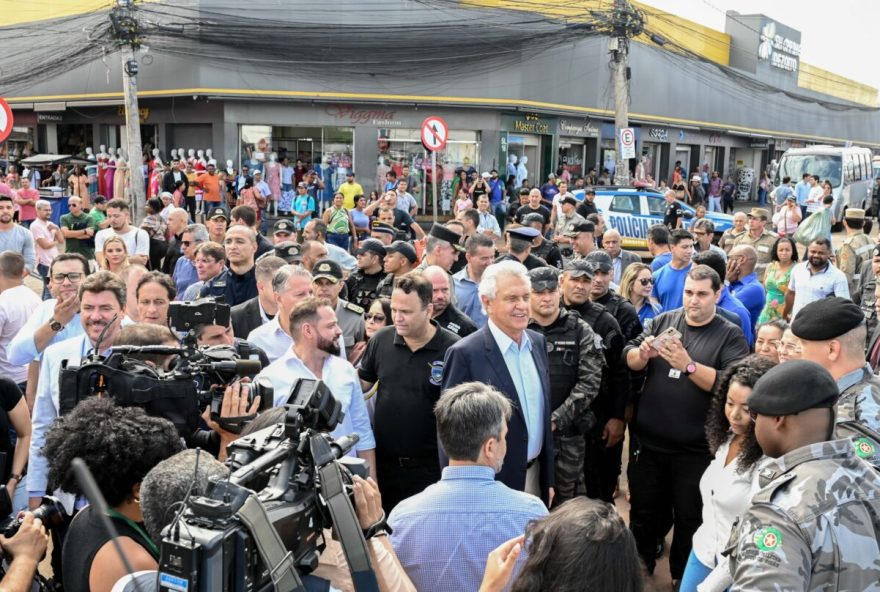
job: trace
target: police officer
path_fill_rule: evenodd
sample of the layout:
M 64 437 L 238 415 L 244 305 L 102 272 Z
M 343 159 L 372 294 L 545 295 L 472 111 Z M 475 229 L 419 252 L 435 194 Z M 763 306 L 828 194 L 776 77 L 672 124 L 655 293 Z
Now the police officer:
M 875 244 L 864 231 L 865 217 L 865 211 L 857 208 L 851 208 L 846 210 L 843 222 L 847 236 L 836 252 L 836 260 L 838 268 L 847 276 L 850 294 L 857 294 L 860 281 L 860 275 L 863 264 L 868 258 L 873 249 Z
M 595 223 L 588 221 L 577 223 L 572 223 L 567 226 L 564 236 L 570 239 L 571 253 L 565 258 L 565 262 L 583 258 L 596 249 L 596 241 L 595 237 L 596 229 Z
M 877 313 L 875 307 L 876 298 L 875 295 L 876 277 L 880 271 L 880 245 L 874 245 L 871 259 L 864 262 L 860 270 L 858 286 L 856 292 L 850 292 L 854 302 L 859 304 L 865 316 L 867 325 L 867 333 L 869 340 L 877 326 Z
M 591 406 L 597 418 L 597 424 L 585 437 L 587 450 L 584 466 L 585 485 L 587 496 L 613 503 L 613 497 L 621 467 L 621 454 L 618 446 L 622 443 L 624 434 L 626 406 L 630 398 L 631 388 L 630 371 L 621 358 L 625 340 L 618 322 L 603 306 L 589 300 L 594 270 L 593 264 L 581 259 L 574 259 L 567 264 L 560 281 L 563 308 L 577 312 L 601 339 L 606 364 L 603 370 L 599 395 Z
M 302 264 L 302 249 L 299 244 L 288 240 L 281 242 L 275 244 L 273 250 L 262 255 L 258 259 L 258 261 L 266 257 L 274 256 L 282 259 L 289 264 Z
M 561 309 L 558 278 L 559 271 L 550 267 L 541 267 L 530 271 L 531 285 L 530 311 L 532 320 L 528 327 L 544 335 L 547 346 L 550 369 L 551 426 L 553 430 L 556 454 L 555 467 L 556 480 L 554 506 L 576 496 L 579 487 L 583 487 L 583 466 L 585 454 L 585 435 L 596 426 L 596 416 L 589 407 L 598 394 L 605 362 L 601 341 L 586 322 L 575 312 Z
M 834 425 L 834 407 L 839 393 L 833 377 L 818 364 L 804 360 L 791 360 L 772 369 L 757 381 L 747 403 L 755 424 L 755 436 L 764 453 L 773 460 L 761 469 L 758 476 L 759 490 L 734 531 L 728 551 L 734 592 L 748 590 L 875 590 L 880 577 L 880 476 L 858 457 L 868 451 L 855 448 L 850 440 L 828 441 Z
M 561 270 L 563 266 L 563 255 L 558 244 L 555 240 L 547 239 L 540 232 L 543 226 L 543 216 L 539 214 L 529 214 L 523 217 L 523 225 L 539 230 L 539 234 L 534 238 L 532 243 L 531 254 L 547 262 L 548 265 Z
M 346 281 L 347 292 L 352 303 L 356 304 L 367 311 L 374 300 L 378 297 L 377 289 L 380 281 L 384 278 L 383 261 L 387 251 L 384 245 L 376 239 L 366 239 L 360 243 L 356 253 L 357 261 L 357 268 Z
M 837 382 L 839 393 L 836 412 L 838 424 L 848 424 L 839 430 L 848 434 L 859 428 L 856 424 L 861 424 L 874 431 L 880 432 L 880 378 L 874 375 L 871 367 L 865 360 L 864 346 L 867 331 L 863 314 L 859 306 L 848 299 L 837 297 L 830 297 L 815 301 L 804 306 L 795 318 L 791 326 L 792 333 L 802 341 L 802 358 L 823 365 Z
M 391 225 L 377 221 L 372 222 L 370 237 L 379 240 L 383 245 L 388 246 L 394 241 L 397 235 L 396 229 Z
M 636 310 L 630 302 L 611 290 L 611 281 L 613 270 L 613 263 L 609 253 L 597 249 L 586 256 L 585 260 L 593 265 L 594 273 L 591 288 L 590 299 L 594 302 L 602 305 L 618 321 L 625 340 L 635 339 L 643 330 Z
M 764 228 L 770 216 L 768 210 L 763 208 L 752 208 L 747 215 L 748 221 L 748 230 L 736 238 L 733 244 L 734 246 L 744 244 L 752 246 L 757 251 L 757 264 L 755 270 L 759 280 L 763 282 L 766 267 L 771 261 L 773 247 L 778 237 Z
M 383 270 L 386 274 L 380 282 L 377 288 L 378 297 L 390 298 L 393 290 L 393 284 L 395 279 L 409 273 L 418 263 L 418 256 L 416 250 L 408 241 L 398 240 L 386 247 L 386 255 L 383 262 Z
M 295 240 L 296 229 L 293 223 L 289 220 L 283 219 L 278 219 L 273 226 L 273 234 L 272 236 L 274 244 Z
M 505 231 L 507 242 L 508 253 L 496 259 L 495 263 L 507 260 L 513 260 L 521 263 L 529 270 L 540 267 L 547 266 L 547 262 L 531 253 L 532 245 L 532 241 L 542 233 L 540 231 L 528 226 L 516 226 L 510 225 Z
M 313 270 L 312 288 L 315 295 L 328 300 L 335 311 L 338 324 L 342 332 L 346 351 L 351 351 L 355 344 L 363 340 L 365 333 L 364 308 L 340 298 L 340 292 L 343 286 L 343 270 L 338 263 L 330 259 L 324 259 L 317 262 Z

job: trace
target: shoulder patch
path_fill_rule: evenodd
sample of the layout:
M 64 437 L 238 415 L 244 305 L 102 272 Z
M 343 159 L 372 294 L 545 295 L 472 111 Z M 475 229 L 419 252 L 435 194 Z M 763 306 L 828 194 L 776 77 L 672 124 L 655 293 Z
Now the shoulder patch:
M 343 308 L 351 311 L 357 314 L 362 315 L 364 314 L 365 310 L 364 308 L 360 306 L 350 302 L 346 301 L 343 306 Z
M 755 534 L 753 539 L 755 544 L 759 550 L 767 552 L 772 552 L 776 550 L 782 542 L 782 535 L 780 531 L 773 527 L 764 527 Z

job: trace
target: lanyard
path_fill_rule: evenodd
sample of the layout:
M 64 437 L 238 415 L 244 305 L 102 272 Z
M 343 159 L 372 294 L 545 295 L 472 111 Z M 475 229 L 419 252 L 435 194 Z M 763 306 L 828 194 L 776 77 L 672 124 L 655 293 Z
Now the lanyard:
M 138 533 L 146 544 L 148 549 L 154 557 L 158 559 L 159 555 L 159 549 L 142 527 L 126 516 L 112 509 L 108 509 L 105 513 L 109 516 L 124 521 Z

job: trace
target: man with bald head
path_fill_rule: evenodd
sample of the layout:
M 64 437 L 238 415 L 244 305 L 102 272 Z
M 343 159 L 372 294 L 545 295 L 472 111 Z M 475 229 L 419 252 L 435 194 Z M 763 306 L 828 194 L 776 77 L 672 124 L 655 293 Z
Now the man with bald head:
M 82 254 L 88 262 L 95 258 L 95 248 L 94 237 L 100 228 L 97 219 L 83 212 L 83 202 L 81 198 L 76 196 L 68 198 L 69 213 L 62 216 L 59 225 L 65 240 L 65 252 Z
M 452 302 L 452 282 L 448 273 L 442 268 L 434 264 L 423 269 L 423 275 L 431 282 L 433 289 L 432 303 L 433 307 L 433 319 L 443 328 L 459 336 L 464 337 L 477 331 L 477 327 L 474 322 L 456 307 Z
M 727 279 L 731 291 L 743 304 L 748 309 L 751 319 L 753 329 L 764 306 L 766 298 L 765 290 L 755 271 L 758 261 L 758 254 L 755 248 L 750 245 L 740 244 L 733 247 L 728 256 L 728 266 Z
M 618 286 L 627 267 L 632 264 L 641 262 L 641 258 L 634 253 L 622 249 L 622 239 L 620 234 L 617 230 L 609 229 L 603 235 L 601 244 L 603 249 L 612 259 L 612 282 Z

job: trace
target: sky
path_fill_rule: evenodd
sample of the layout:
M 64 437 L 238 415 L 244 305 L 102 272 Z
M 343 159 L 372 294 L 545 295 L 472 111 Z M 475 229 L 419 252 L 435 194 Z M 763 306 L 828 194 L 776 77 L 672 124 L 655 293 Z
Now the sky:
M 727 10 L 734 10 L 742 14 L 763 14 L 779 22 L 801 31 L 802 61 L 834 73 L 880 89 L 880 70 L 877 66 L 877 38 L 880 25 L 880 0 L 836 0 L 822 3 L 812 0 L 698 0 L 640 0 L 646 4 L 670 12 L 719 31 L 724 31 Z

